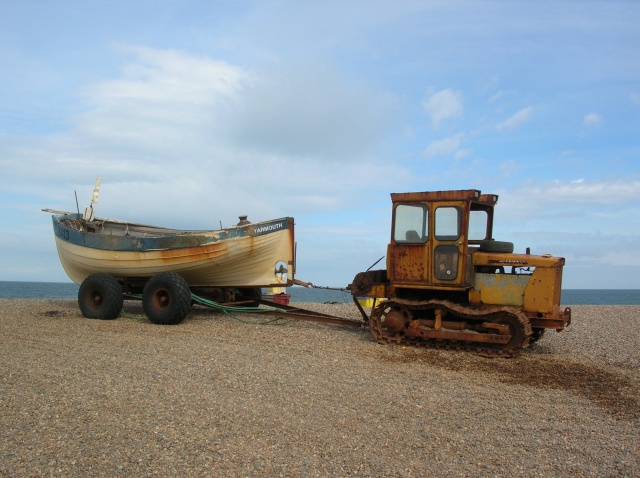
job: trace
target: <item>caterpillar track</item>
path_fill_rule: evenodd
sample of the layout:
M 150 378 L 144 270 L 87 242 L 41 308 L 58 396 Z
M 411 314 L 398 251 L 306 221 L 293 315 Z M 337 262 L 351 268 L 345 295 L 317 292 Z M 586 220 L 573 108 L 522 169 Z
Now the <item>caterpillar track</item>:
M 523 349 L 527 348 L 533 335 L 533 330 L 527 316 L 520 310 L 508 307 L 498 307 L 487 309 L 474 309 L 445 300 L 412 301 L 400 299 L 385 300 L 372 310 L 369 320 L 371 333 L 375 340 L 383 344 L 406 345 L 439 349 L 468 351 L 490 357 L 514 357 Z

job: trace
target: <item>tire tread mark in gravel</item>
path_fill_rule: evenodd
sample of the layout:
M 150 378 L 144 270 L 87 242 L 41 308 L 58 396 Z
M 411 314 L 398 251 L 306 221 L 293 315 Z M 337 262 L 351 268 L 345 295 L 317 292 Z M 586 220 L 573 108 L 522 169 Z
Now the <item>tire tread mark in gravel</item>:
M 609 371 L 595 365 L 562 360 L 552 360 L 535 357 L 521 357 L 513 361 L 498 361 L 479 358 L 465 361 L 455 359 L 460 355 L 437 351 L 430 351 L 426 353 L 398 354 L 391 355 L 382 350 L 376 356 L 390 362 L 413 363 L 421 363 L 452 371 L 490 374 L 503 383 L 546 389 L 565 390 L 584 397 L 621 419 L 633 420 L 640 419 L 640 402 L 636 397 L 640 396 L 640 389 L 634 381 L 623 374 Z

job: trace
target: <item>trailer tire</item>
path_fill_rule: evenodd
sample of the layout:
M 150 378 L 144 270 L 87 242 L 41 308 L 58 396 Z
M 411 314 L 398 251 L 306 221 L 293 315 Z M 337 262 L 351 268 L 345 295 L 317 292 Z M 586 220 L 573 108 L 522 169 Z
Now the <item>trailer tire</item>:
M 124 297 L 122 287 L 114 277 L 108 274 L 102 273 L 96 273 L 85 278 L 81 285 L 78 292 L 78 301 L 79 307 L 84 317 L 93 319 L 112 320 L 118 317 L 123 307 Z
M 189 313 L 192 304 L 190 288 L 188 284 L 184 278 L 178 274 L 173 272 L 163 272 L 154 276 L 148 281 L 143 290 L 142 299 L 143 310 L 152 323 L 163 325 L 174 325 L 182 322 Z
M 510 242 L 499 241 L 491 240 L 484 240 L 479 242 L 479 250 L 482 252 L 505 253 L 513 253 L 514 248 L 514 244 Z

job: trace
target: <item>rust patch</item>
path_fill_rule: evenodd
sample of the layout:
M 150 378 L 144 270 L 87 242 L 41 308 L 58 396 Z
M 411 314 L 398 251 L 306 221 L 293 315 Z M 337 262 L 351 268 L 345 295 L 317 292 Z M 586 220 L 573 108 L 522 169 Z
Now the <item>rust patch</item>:
M 489 374 L 500 382 L 544 389 L 564 390 L 584 397 L 621 419 L 640 419 L 640 402 L 636 397 L 640 396 L 640 388 L 637 382 L 623 374 L 595 365 L 533 355 L 523 356 L 512 360 L 490 359 L 474 356 L 461 357 L 460 353 L 431 350 L 389 349 L 385 347 L 376 351 L 377 358 L 394 363 L 420 363 L 451 371 Z
M 428 266 L 425 262 L 425 252 L 428 246 L 422 245 L 410 245 L 400 244 L 389 248 L 389 253 L 391 257 L 392 270 L 391 273 L 394 281 L 408 281 L 413 282 L 426 280 L 426 274 Z
M 163 261 L 168 264 L 180 263 L 189 262 L 195 260 L 199 260 L 204 257 L 219 256 L 225 256 L 228 252 L 228 247 L 226 243 L 214 243 L 208 245 L 177 249 L 173 250 L 164 250 L 158 251 Z M 147 259 L 141 259 L 142 262 Z
M 250 236 L 249 239 L 249 250 L 248 254 L 249 256 L 253 256 L 255 254 L 256 246 L 255 241 L 256 243 L 256 237 L 254 236 Z

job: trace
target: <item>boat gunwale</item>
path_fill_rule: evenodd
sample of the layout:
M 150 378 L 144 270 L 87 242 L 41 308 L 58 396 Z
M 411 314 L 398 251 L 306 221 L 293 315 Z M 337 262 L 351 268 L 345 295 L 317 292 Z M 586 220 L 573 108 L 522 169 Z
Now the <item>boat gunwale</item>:
M 201 247 L 229 240 L 238 240 L 275 233 L 293 228 L 294 221 L 293 217 L 287 217 L 228 227 L 216 230 L 187 230 L 167 228 L 119 220 L 97 217 L 92 221 L 84 221 L 81 214 L 48 210 L 54 213 L 52 217 L 54 233 L 57 239 L 83 247 L 102 250 L 144 252 Z M 106 224 L 116 225 L 126 234 L 120 235 L 113 235 L 71 227 L 63 221 L 74 221 L 98 228 L 102 227 Z M 140 235 L 131 234 L 127 235 L 128 228 L 139 229 L 149 229 L 148 234 Z

